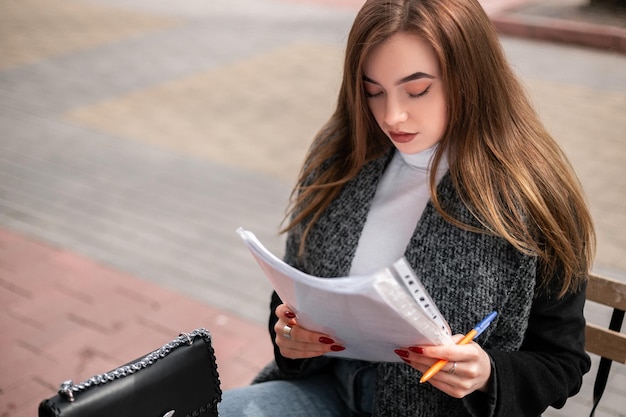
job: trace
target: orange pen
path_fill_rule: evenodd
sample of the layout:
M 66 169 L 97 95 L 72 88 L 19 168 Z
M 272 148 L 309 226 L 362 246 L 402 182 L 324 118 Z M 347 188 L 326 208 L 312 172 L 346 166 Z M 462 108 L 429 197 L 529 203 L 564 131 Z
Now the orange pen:
M 498 314 L 495 310 L 488 315 L 479 323 L 462 338 L 456 345 L 463 345 L 468 343 L 478 336 L 488 327 Z M 446 360 L 440 359 L 426 371 L 420 379 L 420 383 L 423 383 L 427 381 L 438 372 L 443 368 L 448 361 Z

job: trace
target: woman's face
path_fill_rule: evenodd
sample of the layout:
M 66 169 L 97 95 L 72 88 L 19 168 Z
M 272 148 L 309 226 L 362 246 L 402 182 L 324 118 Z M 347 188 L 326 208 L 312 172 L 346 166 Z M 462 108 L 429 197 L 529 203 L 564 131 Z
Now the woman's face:
M 440 141 L 446 128 L 448 119 L 445 93 L 441 80 L 440 68 L 434 50 L 419 37 L 405 33 L 397 33 L 373 49 L 367 58 L 364 70 L 364 87 L 369 107 L 378 124 L 399 151 L 408 154 L 418 153 L 433 146 Z

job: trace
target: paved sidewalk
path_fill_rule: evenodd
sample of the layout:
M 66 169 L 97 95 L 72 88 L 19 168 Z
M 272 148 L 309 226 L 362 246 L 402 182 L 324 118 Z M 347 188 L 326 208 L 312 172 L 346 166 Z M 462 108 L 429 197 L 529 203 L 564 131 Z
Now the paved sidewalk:
M 82 380 L 132 359 L 195 327 L 207 327 L 213 334 L 224 389 L 245 384 L 272 355 L 265 329 L 270 287 L 234 231 L 241 225 L 251 230 L 275 253 L 281 256 L 283 242 L 278 231 L 291 188 L 310 139 L 331 113 L 341 71 L 341 56 L 350 23 L 361 0 L 179 0 L 21 0 L 17 2 L 0 1 L 0 299 L 0 416 L 34 416 L 37 403 L 52 394 L 63 379 Z M 529 91 L 542 118 L 568 154 L 586 190 L 598 229 L 599 247 L 595 270 L 626 280 L 626 174 L 626 54 L 502 36 L 503 46 Z M 626 367 L 616 365 L 597 417 L 625 415 Z M 486 0 L 482 2 L 497 22 L 515 16 L 519 20 L 545 2 L 521 0 Z M 562 411 L 551 410 L 545 415 L 575 417 L 588 415 L 593 369 L 582 390 Z M 588 316 L 606 320 L 607 313 L 589 304 Z
M 54 394 L 63 380 L 70 379 L 78 383 L 140 357 L 170 341 L 180 334 L 203 326 L 211 331 L 222 387 L 226 389 L 247 384 L 273 356 L 268 334 L 263 327 L 156 285 L 112 269 L 70 252 L 49 246 L 0 229 L 0 301 L 2 305 L 0 343 L 3 358 L 0 362 L 0 415 L 16 417 L 35 416 L 38 402 Z

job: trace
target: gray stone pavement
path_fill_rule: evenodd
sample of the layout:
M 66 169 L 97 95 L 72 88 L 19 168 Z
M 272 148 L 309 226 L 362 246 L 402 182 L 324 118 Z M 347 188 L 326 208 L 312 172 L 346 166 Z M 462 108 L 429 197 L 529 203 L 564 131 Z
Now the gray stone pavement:
M 234 232 L 239 225 L 252 230 L 277 256 L 283 253 L 278 230 L 292 185 L 310 139 L 331 112 L 341 70 L 341 52 L 355 10 L 348 1 L 332 6 L 293 1 L 253 0 L 178 0 L 25 0 L 17 2 L 0 2 L 0 226 L 88 257 L 259 324 L 265 323 L 270 287 Z M 584 185 L 597 226 L 599 243 L 595 271 L 626 280 L 626 171 L 626 56 L 599 51 L 502 37 L 504 48 L 526 85 L 544 121 L 568 154 Z M 626 376 L 623 367 L 616 366 L 598 416 L 624 416 Z M 552 416 L 588 416 L 592 373 L 586 377 L 584 390 L 563 410 L 546 413 Z M 589 305 L 589 316 L 605 317 L 607 313 Z

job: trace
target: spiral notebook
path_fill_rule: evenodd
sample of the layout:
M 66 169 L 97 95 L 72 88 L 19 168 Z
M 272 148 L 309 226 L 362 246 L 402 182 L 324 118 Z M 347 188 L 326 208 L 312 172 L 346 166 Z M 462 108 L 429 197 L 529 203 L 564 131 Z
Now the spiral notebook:
M 244 242 L 282 300 L 296 314 L 298 323 L 305 328 L 327 334 L 347 349 L 326 355 L 379 362 L 401 362 L 394 350 L 401 347 L 448 344 L 452 344 L 450 327 L 432 299 L 404 257 L 399 259 L 391 265 L 372 274 L 332 278 L 322 278 L 307 274 L 287 264 L 267 250 L 253 233 L 240 227 L 237 232 Z

